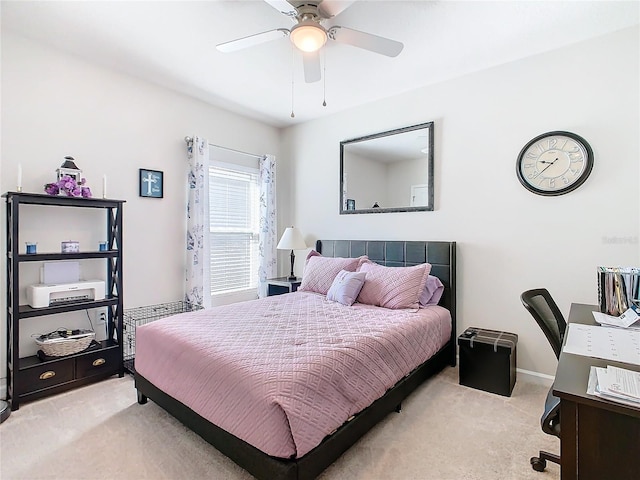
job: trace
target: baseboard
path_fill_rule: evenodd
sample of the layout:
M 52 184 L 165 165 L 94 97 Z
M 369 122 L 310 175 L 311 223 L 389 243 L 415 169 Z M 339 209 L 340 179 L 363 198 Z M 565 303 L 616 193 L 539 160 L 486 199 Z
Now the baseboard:
M 523 369 L 517 368 L 516 371 L 518 379 L 529 383 L 533 383 L 543 385 L 549 387 L 553 384 L 554 376 L 549 375 Z

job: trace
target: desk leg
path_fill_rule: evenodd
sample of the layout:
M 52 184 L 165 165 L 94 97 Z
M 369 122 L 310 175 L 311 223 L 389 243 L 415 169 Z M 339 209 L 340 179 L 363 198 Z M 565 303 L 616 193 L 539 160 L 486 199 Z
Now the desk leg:
M 578 477 L 577 463 L 578 439 L 578 411 L 576 403 L 563 399 L 562 398 L 560 415 L 561 423 L 561 480 L 576 480 Z

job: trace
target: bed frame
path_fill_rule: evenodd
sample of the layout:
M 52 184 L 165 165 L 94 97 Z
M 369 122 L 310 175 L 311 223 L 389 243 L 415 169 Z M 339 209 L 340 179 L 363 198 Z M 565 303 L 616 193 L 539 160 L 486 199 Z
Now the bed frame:
M 426 380 L 448 365 L 456 366 L 456 242 L 317 240 L 316 250 L 328 257 L 356 257 L 367 254 L 372 261 L 387 266 L 409 266 L 427 262 L 432 265 L 432 274 L 439 277 L 445 288 L 440 304 L 451 312 L 452 322 L 452 332 L 449 341 L 440 351 L 401 380 L 381 397 L 321 442 L 317 447 L 298 459 L 283 459 L 270 456 L 249 444 L 211 423 L 180 402 L 160 390 L 136 372 L 135 383 L 138 394 L 138 403 L 143 404 L 150 398 L 225 455 L 260 480 L 310 480 L 315 478 L 376 424 L 393 411 L 400 411 L 401 402 Z

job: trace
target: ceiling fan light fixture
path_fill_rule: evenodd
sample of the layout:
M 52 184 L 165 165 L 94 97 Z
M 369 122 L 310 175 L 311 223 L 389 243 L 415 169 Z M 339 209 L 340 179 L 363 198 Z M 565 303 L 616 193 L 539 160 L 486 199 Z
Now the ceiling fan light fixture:
M 327 42 L 327 34 L 325 29 L 316 22 L 306 20 L 299 23 L 291 29 L 290 38 L 294 45 L 303 52 L 314 52 L 319 50 Z

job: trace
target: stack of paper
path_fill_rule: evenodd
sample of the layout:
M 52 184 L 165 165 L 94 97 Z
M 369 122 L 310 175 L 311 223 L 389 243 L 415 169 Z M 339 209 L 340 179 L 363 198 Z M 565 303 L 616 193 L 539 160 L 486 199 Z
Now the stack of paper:
M 602 325 L 640 330 L 640 308 L 636 306 L 632 306 L 618 317 L 609 315 L 596 311 L 592 312 L 596 322 Z
M 589 386 L 587 392 L 606 399 L 638 407 L 640 407 L 640 372 L 637 372 L 612 366 L 607 366 L 607 368 L 595 367 L 591 367 L 591 372 Z
M 566 337 L 562 352 L 633 364 L 640 365 L 640 331 L 627 328 L 618 328 L 570 323 L 565 334 Z

